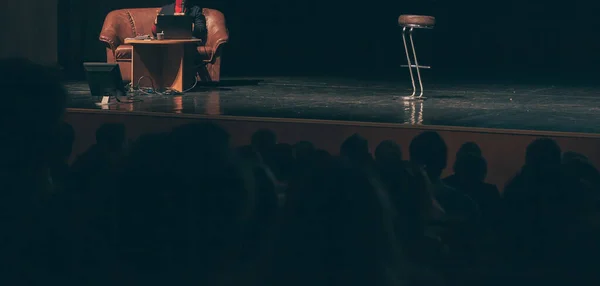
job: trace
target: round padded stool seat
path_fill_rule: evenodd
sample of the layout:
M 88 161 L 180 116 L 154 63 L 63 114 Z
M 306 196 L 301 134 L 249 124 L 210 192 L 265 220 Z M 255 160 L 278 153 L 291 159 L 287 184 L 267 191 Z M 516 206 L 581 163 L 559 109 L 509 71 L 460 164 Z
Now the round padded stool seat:
M 415 15 L 402 15 L 398 18 L 398 22 L 400 26 L 410 27 L 423 28 L 432 28 L 435 26 L 436 22 L 435 17 L 431 16 Z

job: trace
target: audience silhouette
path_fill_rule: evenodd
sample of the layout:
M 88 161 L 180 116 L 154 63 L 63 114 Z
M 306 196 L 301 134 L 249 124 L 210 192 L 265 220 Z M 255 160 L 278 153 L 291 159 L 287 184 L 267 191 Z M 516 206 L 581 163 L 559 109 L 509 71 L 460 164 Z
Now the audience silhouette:
M 0 87 L 18 96 L 6 97 L 10 105 L 28 104 L 31 114 L 14 107 L 2 113 L 2 170 L 0 253 L 0 281 L 5 285 L 317 285 L 375 285 L 379 286 L 414 285 L 501 285 L 516 283 L 598 284 L 597 262 L 600 233 L 599 199 L 600 173 L 582 154 L 563 152 L 556 142 L 547 138 L 536 139 L 527 147 L 524 166 L 502 191 L 485 181 L 488 167 L 482 151 L 474 142 L 466 142 L 457 153 L 450 177 L 440 178 L 447 166 L 448 148 L 439 133 L 427 131 L 416 136 L 409 145 L 408 162 L 403 157 L 401 146 L 390 140 L 379 143 L 372 157 L 367 140 L 356 133 L 341 144 L 338 157 L 303 141 L 291 145 L 279 142 L 271 130 L 259 130 L 252 136 L 250 145 L 232 148 L 228 132 L 213 123 L 186 124 L 166 133 L 144 134 L 129 144 L 125 125 L 107 122 L 96 130 L 96 143 L 69 165 L 75 134 L 72 127 L 61 121 L 67 95 L 52 71 L 24 60 L 4 60 L 0 62 Z M 30 88 L 21 90 L 25 80 Z

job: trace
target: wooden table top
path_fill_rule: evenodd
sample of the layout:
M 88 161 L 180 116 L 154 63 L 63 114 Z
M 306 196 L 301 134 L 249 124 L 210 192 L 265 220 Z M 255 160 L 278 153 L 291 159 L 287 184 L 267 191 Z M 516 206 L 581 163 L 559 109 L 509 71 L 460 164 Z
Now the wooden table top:
M 159 45 L 171 45 L 178 44 L 195 43 L 199 43 L 203 40 L 199 39 L 180 39 L 174 40 L 176 39 L 156 40 L 149 40 L 151 39 L 145 40 L 129 39 L 125 39 L 124 43 L 127 44 L 138 44 Z

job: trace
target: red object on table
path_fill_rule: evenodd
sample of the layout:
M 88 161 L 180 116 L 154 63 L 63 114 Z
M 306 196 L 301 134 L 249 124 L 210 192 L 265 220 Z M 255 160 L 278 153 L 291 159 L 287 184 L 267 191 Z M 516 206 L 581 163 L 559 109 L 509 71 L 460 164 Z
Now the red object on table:
M 175 3 L 175 13 L 183 13 L 183 2 L 185 1 L 181 0 L 176 0 Z

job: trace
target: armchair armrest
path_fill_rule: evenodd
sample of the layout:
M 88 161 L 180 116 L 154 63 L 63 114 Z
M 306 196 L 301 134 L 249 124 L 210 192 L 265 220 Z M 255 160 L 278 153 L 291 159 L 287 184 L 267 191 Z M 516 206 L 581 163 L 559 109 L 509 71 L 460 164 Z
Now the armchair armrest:
M 125 19 L 122 19 L 122 11 L 117 10 L 110 12 L 106 17 L 102 29 L 100 33 L 99 40 L 106 43 L 109 47 L 114 52 L 117 47 L 122 44 L 119 35 L 120 28 L 121 22 Z
M 206 18 L 206 26 L 207 30 L 206 47 L 212 52 L 206 61 L 212 63 L 220 54 L 221 48 L 224 44 L 228 42 L 229 38 L 229 34 L 227 29 L 224 15 L 219 11 L 205 8 L 203 12 Z

